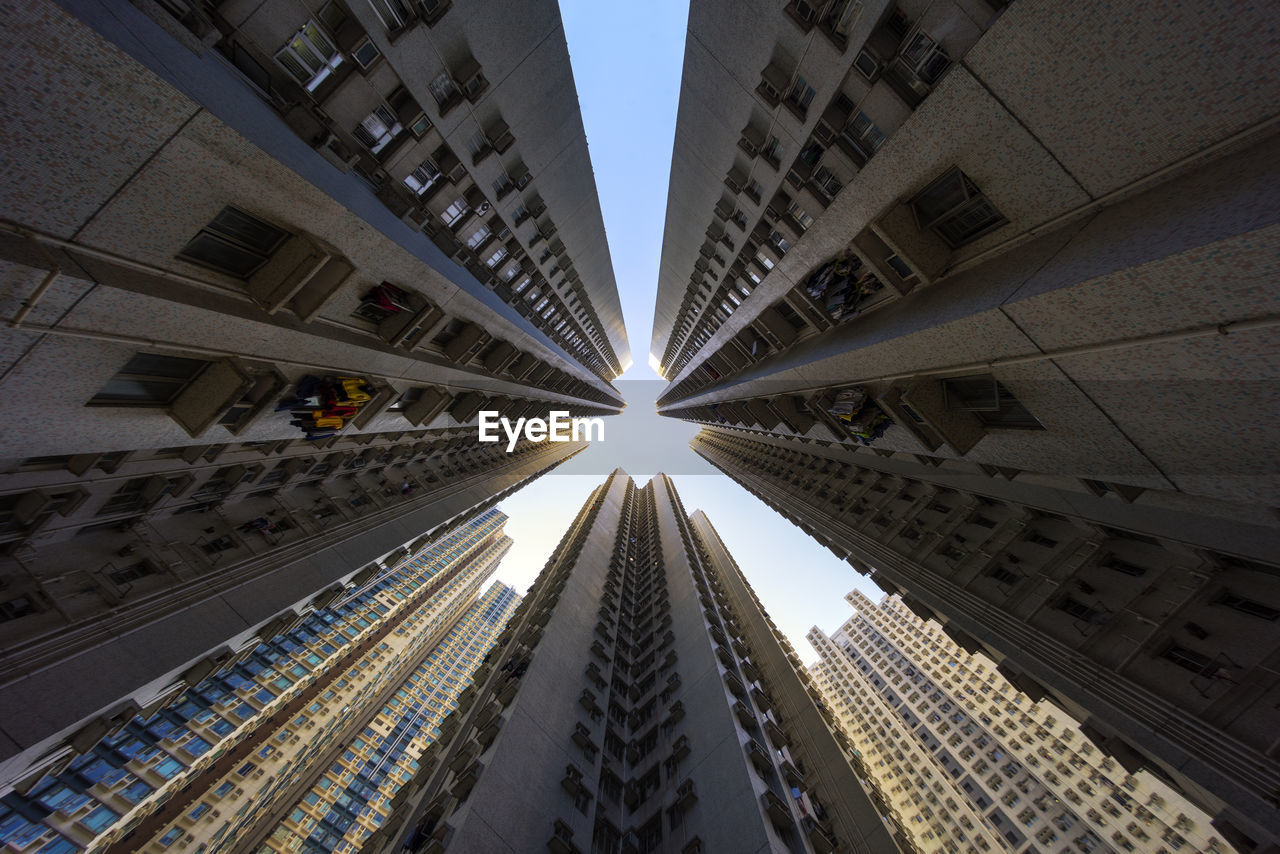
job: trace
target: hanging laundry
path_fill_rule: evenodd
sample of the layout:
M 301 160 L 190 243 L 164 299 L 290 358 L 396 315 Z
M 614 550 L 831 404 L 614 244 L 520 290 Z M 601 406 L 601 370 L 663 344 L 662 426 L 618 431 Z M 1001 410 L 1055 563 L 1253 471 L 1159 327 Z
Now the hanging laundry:
M 373 399 L 376 388 L 363 378 L 344 376 L 328 376 L 324 377 L 306 376 L 299 383 L 294 395 L 281 401 L 277 411 L 289 408 L 293 417 L 292 424 L 301 428 L 309 439 L 326 437 L 343 428 L 349 420 L 358 415 L 362 407 Z
M 839 391 L 827 409 L 830 414 L 845 423 L 851 435 L 864 445 L 868 445 L 882 436 L 893 422 L 874 401 L 870 399 L 863 387 L 851 387 Z

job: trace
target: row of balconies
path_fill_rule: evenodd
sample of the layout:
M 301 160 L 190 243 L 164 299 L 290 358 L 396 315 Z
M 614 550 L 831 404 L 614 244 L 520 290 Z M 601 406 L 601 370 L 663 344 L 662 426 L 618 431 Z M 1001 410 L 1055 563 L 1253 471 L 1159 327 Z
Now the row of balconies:
M 832 100 L 788 173 L 788 182 L 802 192 L 806 207 L 800 208 L 800 216 L 812 223 L 811 212 L 823 210 L 884 142 L 919 103 L 951 64 L 951 57 L 961 55 L 982 35 L 968 24 L 958 29 L 943 27 L 945 47 L 909 21 L 897 8 L 890 10 L 864 46 L 843 84 Z M 692 321 L 698 290 L 705 288 L 706 258 L 712 257 L 714 241 L 733 245 L 724 235 L 722 221 L 733 222 L 746 232 L 746 219 L 730 200 L 722 200 L 710 227 L 700 263 L 696 263 L 690 289 L 662 362 L 668 373 L 678 373 L 692 357 L 691 346 L 701 346 L 732 311 L 708 310 L 697 325 Z M 804 124 L 815 89 L 775 51 L 774 58 L 761 74 L 757 95 L 772 109 L 783 103 Z M 768 137 L 768 130 L 749 122 L 738 145 L 751 158 L 761 157 L 773 170 L 779 169 L 779 145 Z M 761 187 L 743 167 L 735 165 L 725 183 L 735 195 L 745 192 L 755 205 L 761 202 Z M 789 18 L 807 28 L 816 20 L 830 20 L 830 13 L 819 14 L 812 3 L 789 3 Z M 849 3 L 837 0 L 835 18 L 844 21 L 844 32 L 858 13 Z M 788 217 L 786 244 L 798 240 L 806 225 Z M 757 285 L 773 266 L 770 262 L 751 273 L 749 279 Z M 843 34 L 839 27 L 822 29 L 843 49 Z M 759 240 L 744 255 L 748 265 L 759 251 Z M 735 279 L 747 271 L 741 267 L 733 272 Z M 692 326 L 695 332 L 686 338 L 684 332 Z M 782 219 L 774 213 L 775 226 Z M 933 28 L 940 26 L 934 14 Z
M 253 42 L 253 33 L 232 33 L 222 42 L 233 57 L 244 57 L 258 69 L 251 77 L 265 75 L 267 91 L 284 93 L 282 98 L 272 98 L 296 133 L 308 139 L 340 169 L 354 169 L 378 188 L 379 196 L 393 212 L 418 228 L 426 224 L 427 203 L 446 181 L 458 187 L 468 176 L 467 170 L 434 130 L 418 101 L 389 69 L 381 66 L 382 57 L 354 18 L 348 15 L 339 22 L 324 22 L 336 30 L 331 38 L 316 21 L 307 21 L 297 39 L 310 43 L 310 54 L 324 55 L 328 62 L 309 80 L 293 81 L 281 68 L 293 74 L 306 72 L 290 46 L 276 53 L 279 65 Z M 478 63 L 466 52 L 428 86 L 442 117 L 464 99 L 474 102 L 489 88 Z M 473 167 L 490 154 L 507 152 L 515 137 L 499 115 L 482 129 L 472 155 Z M 564 341 L 573 354 L 603 377 L 603 364 L 595 352 L 587 349 L 582 329 L 573 321 L 570 329 L 546 330 Z M 529 185 L 530 174 L 517 156 L 502 166 L 503 183 L 495 189 L 499 198 Z M 479 256 L 462 249 L 460 259 L 484 282 L 496 289 L 515 274 L 479 263 Z M 579 280 L 571 282 L 595 326 L 590 335 L 616 360 L 598 330 L 599 322 Z M 366 78 L 387 94 L 371 102 Z M 508 249 L 507 255 L 516 270 L 523 253 Z M 527 218 L 537 198 L 519 207 Z M 462 248 L 453 243 L 445 249 L 451 255 Z M 517 304 L 508 290 L 503 299 Z M 242 61 L 234 64 L 249 73 Z M 344 115 L 352 126 L 342 126 Z M 561 306 L 566 322 L 570 313 Z M 354 118 L 368 113 L 358 124 Z M 433 145 L 429 158 L 423 153 Z

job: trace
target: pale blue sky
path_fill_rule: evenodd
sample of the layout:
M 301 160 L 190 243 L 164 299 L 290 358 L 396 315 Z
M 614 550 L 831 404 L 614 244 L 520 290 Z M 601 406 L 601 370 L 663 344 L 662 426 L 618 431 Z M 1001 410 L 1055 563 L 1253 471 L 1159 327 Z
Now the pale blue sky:
M 623 467 L 642 486 L 656 470 L 672 475 L 687 510 L 706 511 L 771 616 L 806 662 L 817 658 L 803 636 L 813 624 L 832 631 L 851 615 L 843 595 L 856 587 L 876 599 L 882 592 L 794 526 L 687 448 L 698 427 L 656 415 L 654 400 L 665 384 L 647 364 L 688 13 L 688 0 L 651 0 L 645 4 L 603 3 L 598 0 L 561 0 L 560 6 L 634 363 L 616 385 L 629 404 L 623 415 L 606 419 L 606 441 L 595 443 L 569 463 L 504 501 L 500 508 L 511 517 L 506 531 L 516 542 L 497 574 L 521 592 L 526 590 L 592 489 L 615 467 Z

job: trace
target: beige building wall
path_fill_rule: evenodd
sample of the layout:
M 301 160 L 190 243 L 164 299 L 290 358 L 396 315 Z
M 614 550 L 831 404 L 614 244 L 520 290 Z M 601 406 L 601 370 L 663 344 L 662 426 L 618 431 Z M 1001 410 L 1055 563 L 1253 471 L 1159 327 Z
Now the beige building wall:
M 1212 817 L 1147 769 L 1130 773 L 1115 759 L 1093 745 L 1070 715 L 1046 701 L 1034 702 L 1000 674 L 996 664 L 984 655 L 967 653 L 937 625 L 920 619 L 893 596 L 877 605 L 856 591 L 846 597 L 857 613 L 831 636 L 814 627 L 808 636 L 821 658 L 813 670 L 851 739 L 862 750 L 863 767 L 892 805 L 921 852 L 943 851 L 974 842 L 980 850 L 1062 852 L 1083 850 L 1150 851 L 1235 851 L 1212 826 Z
M 857 454 L 721 428 L 708 428 L 693 441 L 698 453 L 889 592 L 900 592 L 909 606 L 924 618 L 936 618 L 962 647 L 1000 661 L 1001 672 L 1035 699 L 1047 696 L 1085 724 L 1095 744 L 1133 769 L 1151 765 L 1214 816 L 1218 830 L 1237 847 L 1264 851 L 1275 836 L 1270 780 L 1278 779 L 1273 750 L 1276 681 L 1271 668 L 1277 649 L 1274 567 L 1265 555 L 1240 557 L 1230 530 L 1191 513 L 1151 513 L 1111 497 L 1077 500 L 1071 493 L 972 475 L 967 471 L 865 452 Z

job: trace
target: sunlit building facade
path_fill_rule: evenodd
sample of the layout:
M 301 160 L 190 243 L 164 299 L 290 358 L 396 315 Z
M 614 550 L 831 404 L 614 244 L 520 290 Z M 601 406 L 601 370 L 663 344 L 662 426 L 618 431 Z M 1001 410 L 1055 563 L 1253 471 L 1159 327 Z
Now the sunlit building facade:
M 385 826 L 369 840 L 365 850 L 387 852 L 546 850 L 557 852 L 769 852 L 896 851 L 897 843 L 850 766 L 846 739 L 794 653 L 777 632 L 703 513 L 686 514 L 671 480 L 660 473 L 641 489 L 618 469 L 586 501 L 463 698 Z
M 4 797 L 0 839 L 9 850 L 29 852 L 166 850 L 176 844 L 228 845 L 261 827 L 272 831 L 272 810 L 290 807 L 330 764 L 341 764 L 356 735 L 381 720 L 383 711 L 430 660 L 449 661 L 430 673 L 447 686 L 435 705 L 448 706 L 480 651 L 469 640 L 493 634 L 488 618 L 502 618 L 510 609 L 511 591 L 496 586 L 475 610 L 478 593 L 512 543 L 503 532 L 506 516 L 491 509 L 440 538 L 362 569 L 348 588 L 333 592 L 331 602 L 296 616 L 289 626 L 239 650 L 150 716 L 133 718 L 71 759 Z M 422 720 L 409 745 L 369 737 L 357 750 L 396 752 L 395 768 L 380 776 L 400 775 L 435 718 Z M 356 773 L 343 770 L 334 779 L 349 783 Z
M 323 854 L 355 851 L 390 816 L 390 802 L 419 769 L 418 757 L 439 736 L 439 722 L 457 706 L 457 696 L 471 684 L 471 675 L 479 667 L 521 598 L 512 588 L 499 584 L 492 586 L 461 618 L 360 734 L 348 742 L 340 758 L 298 802 L 287 818 L 273 830 L 263 845 L 280 853 L 303 851 Z M 336 781 L 350 779 L 344 790 Z
M 1001 675 L 996 664 L 984 655 L 967 653 L 936 624 L 920 619 L 896 597 L 886 597 L 877 605 L 856 590 L 846 597 L 857 613 L 830 636 L 815 627 L 807 636 L 821 658 L 810 670 L 860 754 L 860 769 L 872 781 L 919 852 L 990 851 L 1059 854 L 1090 851 L 1145 852 L 1233 852 L 1206 813 L 1150 770 L 1131 769 L 1093 744 L 1070 714 L 1048 702 L 1035 702 Z
M 957 644 L 998 662 L 1003 675 L 1036 701 L 1046 696 L 1085 725 L 1087 734 L 1105 754 L 1176 780 L 1176 785 L 1211 815 L 1228 842 L 1244 850 L 1267 850 L 1276 813 L 1271 782 L 1280 780 L 1280 766 L 1271 755 L 1277 718 L 1271 663 L 1280 648 L 1280 600 L 1273 563 L 1241 559 L 1219 529 L 1187 515 L 1170 519 L 1112 498 L 1070 499 L 1030 484 L 974 476 L 966 471 L 871 453 L 848 456 L 840 448 L 725 428 L 706 428 L 693 441 L 694 450 L 794 524 L 924 618 L 935 619 Z

